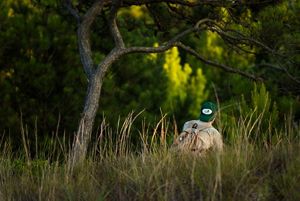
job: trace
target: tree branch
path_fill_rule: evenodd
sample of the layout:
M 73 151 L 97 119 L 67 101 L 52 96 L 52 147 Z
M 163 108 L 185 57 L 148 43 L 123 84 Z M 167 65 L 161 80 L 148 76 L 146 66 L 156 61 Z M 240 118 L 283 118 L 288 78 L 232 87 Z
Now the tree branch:
M 257 65 L 259 67 L 265 67 L 270 68 L 277 71 L 285 72 L 287 70 L 285 69 L 284 69 L 278 66 L 266 63 L 262 63 Z
M 92 75 L 94 70 L 93 64 L 91 47 L 90 42 L 90 28 L 96 17 L 102 10 L 104 5 L 104 1 L 97 0 L 90 8 L 86 13 L 83 18 L 82 22 L 79 24 L 77 33 L 78 37 L 78 43 L 81 61 L 83 65 L 86 74 L 89 80 Z
M 123 39 L 117 24 L 116 18 L 117 16 L 117 12 L 120 5 L 120 0 L 113 0 L 112 5 L 110 16 L 109 24 L 110 28 L 111 35 L 113 36 L 114 41 L 117 48 L 123 48 L 125 47 Z
M 156 47 L 133 47 L 125 48 L 123 51 L 124 54 L 135 53 L 156 53 L 163 52 L 169 49 L 174 46 L 175 46 L 179 39 L 186 35 L 195 31 L 195 28 L 190 28 L 179 34 L 172 39 L 168 41 L 168 42 L 163 45 Z
M 67 9 L 70 13 L 76 20 L 79 25 L 81 18 L 78 11 L 73 7 L 71 0 L 65 0 L 64 4 Z
M 253 39 L 254 38 L 244 36 L 243 34 L 235 30 L 227 30 L 221 29 L 223 28 L 216 24 L 215 23 L 216 26 L 215 27 L 211 27 L 211 31 L 212 30 L 216 31 L 226 42 L 226 40 L 231 41 L 234 40 L 240 42 L 244 42 L 245 44 L 252 45 L 250 44 L 255 45 L 262 48 L 273 55 L 275 55 L 279 56 L 283 58 L 285 58 L 287 57 L 283 55 L 274 50 L 268 46 L 257 40 Z M 285 68 L 283 67 L 277 66 L 270 64 L 261 64 L 257 66 L 267 67 L 280 71 L 284 72 L 289 78 L 298 84 L 300 84 L 300 80 L 297 78 L 291 75 L 289 71 Z M 248 53 L 253 53 L 239 47 L 238 44 L 231 42 L 230 42 L 231 44 L 239 49 Z M 238 36 L 235 36 L 229 33 L 233 33 L 237 35 Z
M 247 43 L 245 44 L 250 44 L 255 45 L 262 48 L 266 50 L 274 55 L 282 56 L 282 57 L 284 56 L 275 51 L 271 48 L 261 42 L 250 37 L 247 37 L 241 33 L 235 30 L 225 30 L 221 27 L 217 25 L 218 26 L 212 27 L 211 26 L 211 30 L 217 32 L 221 37 L 225 39 L 238 41 L 243 42 Z M 231 34 L 230 34 L 230 32 L 235 34 L 239 36 L 235 36 Z
M 226 65 L 217 63 L 213 61 L 207 59 L 202 56 L 193 49 L 191 47 L 187 46 L 182 43 L 177 43 L 177 46 L 181 48 L 187 52 L 194 56 L 198 59 L 204 63 L 208 65 L 214 66 L 221 69 L 226 71 L 226 72 L 238 74 L 242 76 L 246 77 L 252 80 L 257 81 L 261 80 L 261 78 L 259 78 L 252 74 L 247 73 L 238 69 L 227 66 Z
M 208 60 L 203 57 L 198 53 L 190 47 L 185 45 L 179 41 L 181 38 L 193 32 L 194 32 L 198 31 L 202 29 L 201 26 L 206 24 L 209 23 L 214 23 L 214 21 L 209 19 L 204 19 L 199 21 L 198 21 L 194 27 L 186 30 L 177 35 L 166 43 L 165 44 L 158 47 L 131 47 L 123 49 L 123 50 L 122 54 L 137 53 L 156 53 L 163 52 L 171 48 L 172 47 L 177 46 L 183 49 L 187 52 L 191 54 L 204 63 L 224 70 L 228 72 L 238 74 L 240 75 L 256 81 L 261 80 L 261 78 L 256 77 L 256 76 L 234 68 Z
M 137 0 L 123 0 L 123 5 L 128 6 L 137 5 L 141 5 L 157 3 L 169 3 L 176 4 L 184 6 L 193 7 L 205 4 L 220 4 L 224 5 L 224 2 L 223 2 L 219 0 L 208 0 L 196 1 L 178 0 Z
M 258 64 L 259 67 L 266 67 L 279 71 L 283 72 L 292 80 L 298 84 L 300 84 L 300 80 L 297 78 L 291 75 L 289 71 L 287 69 L 283 67 L 270 64 L 266 63 L 261 63 L 263 64 Z
M 231 43 L 232 42 L 226 39 L 223 40 L 226 41 L 229 48 L 238 53 L 243 52 L 248 54 L 252 54 L 254 55 L 257 53 L 254 51 L 248 50 L 244 48 L 240 45 Z
M 275 0 L 268 0 L 261 2 L 257 2 L 253 1 L 249 2 L 242 1 L 242 2 L 238 0 L 234 1 L 214 0 L 199 0 L 195 1 L 187 0 L 122 0 L 123 4 L 122 4 L 124 7 L 136 5 L 138 6 L 142 5 L 151 4 L 164 3 L 168 3 L 175 4 L 188 7 L 194 7 L 204 5 L 224 6 L 246 5 L 255 5 L 262 4 L 264 5 L 269 4 L 275 2 Z M 113 0 L 105 0 L 105 5 L 110 5 L 112 1 Z
M 201 26 L 212 21 L 212 20 L 206 18 L 197 22 L 197 24 L 193 27 L 186 30 L 180 33 L 163 45 L 162 45 L 158 47 L 129 47 L 124 49 L 123 52 L 124 54 L 135 53 L 156 53 L 163 52 L 169 49 L 174 46 L 176 46 L 176 43 L 183 37 L 191 33 L 196 32 L 202 30 L 202 28 Z
M 170 13 L 174 16 L 179 19 L 184 20 L 186 16 L 185 15 L 182 11 L 184 10 L 179 7 L 173 6 L 173 4 L 169 3 L 167 3 L 167 5 L 170 11 L 171 11 Z

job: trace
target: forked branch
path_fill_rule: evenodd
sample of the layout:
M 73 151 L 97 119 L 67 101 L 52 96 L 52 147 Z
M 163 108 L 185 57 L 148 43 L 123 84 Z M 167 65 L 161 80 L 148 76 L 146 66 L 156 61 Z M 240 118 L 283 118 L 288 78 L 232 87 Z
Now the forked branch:
M 210 65 L 221 69 L 227 72 L 232 73 L 238 74 L 242 76 L 246 77 L 252 80 L 257 81 L 261 80 L 261 78 L 255 76 L 255 75 L 247 73 L 244 71 L 240 70 L 237 68 L 233 68 L 229 66 L 212 61 L 207 59 L 202 56 L 197 52 L 195 50 L 188 46 L 183 44 L 184 43 L 177 43 L 177 46 L 182 49 L 189 53 L 190 54 L 194 56 L 199 60 L 208 65 Z
M 204 25 L 212 21 L 213 20 L 207 19 L 203 19 L 199 21 L 198 22 L 194 27 L 187 29 L 184 31 L 178 34 L 167 42 L 157 47 L 129 47 L 124 49 L 123 52 L 124 54 L 135 53 L 158 53 L 163 52 L 169 49 L 177 44 L 180 40 L 182 38 L 187 35 L 204 29 L 203 25 Z
M 115 44 L 117 48 L 123 48 L 125 47 L 123 39 L 118 27 L 116 19 L 117 15 L 117 12 L 120 5 L 120 0 L 113 0 L 111 10 L 109 23 L 110 29 L 111 34 L 114 40 Z
M 78 38 L 78 44 L 81 61 L 83 65 L 85 73 L 89 81 L 93 74 L 94 68 L 94 64 L 92 58 L 92 52 L 90 42 L 90 32 L 91 26 L 95 20 L 98 14 L 99 15 L 100 14 L 104 6 L 104 1 L 97 0 L 89 9 L 83 17 L 81 21 L 80 22 L 79 21 L 77 34 Z M 70 6 L 69 6 L 71 10 L 72 12 L 72 7 Z M 75 18 L 77 16 L 74 11 Z
M 209 60 L 205 58 L 198 53 L 193 49 L 191 47 L 187 46 L 180 42 L 180 39 L 189 34 L 195 32 L 199 31 L 204 29 L 203 25 L 205 25 L 209 23 L 211 24 L 215 24 L 216 23 L 212 20 L 208 19 L 203 19 L 198 22 L 193 28 L 188 29 L 177 35 L 166 43 L 157 47 L 132 47 L 126 48 L 123 50 L 124 54 L 135 53 L 158 53 L 163 52 L 175 46 L 176 46 L 184 50 L 190 54 L 194 56 L 199 60 L 208 65 L 210 65 L 221 69 L 226 71 L 226 72 L 238 74 L 240 75 L 256 81 L 261 80 L 261 78 L 257 77 L 254 75 L 232 67 Z

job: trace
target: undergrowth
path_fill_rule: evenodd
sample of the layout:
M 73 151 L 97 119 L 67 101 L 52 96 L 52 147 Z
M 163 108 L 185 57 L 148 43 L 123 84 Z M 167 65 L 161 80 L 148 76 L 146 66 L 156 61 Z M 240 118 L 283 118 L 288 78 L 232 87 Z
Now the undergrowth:
M 255 130 L 255 135 L 269 136 L 273 137 L 258 141 L 251 136 L 253 129 L 251 115 L 239 117 L 229 130 L 228 125 L 223 125 L 223 130 L 231 133 L 230 141 L 226 142 L 225 150 L 222 154 L 210 153 L 203 157 L 198 157 L 181 153 L 177 153 L 169 149 L 170 144 L 168 139 L 173 137 L 175 132 L 164 116 L 152 130 L 144 122 L 140 131 L 139 146 L 133 146 L 131 142 L 132 123 L 136 117 L 130 114 L 126 120 L 115 129 L 110 128 L 103 123 L 99 131 L 99 136 L 91 145 L 87 159 L 81 165 L 71 169 L 67 164 L 69 146 L 63 139 L 55 137 L 45 144 L 45 150 L 36 145 L 34 157 L 30 154 L 31 150 L 26 138 L 26 133 L 22 133 L 23 145 L 22 152 L 15 153 L 11 151 L 9 142 L 3 139 L 0 143 L 0 201 L 26 201 L 83 200 L 94 201 L 109 200 L 201 200 L 205 201 L 222 200 L 228 201 L 281 200 L 287 200 L 296 201 L 300 200 L 300 153 L 299 126 L 289 124 L 274 133 L 265 133 L 272 129 L 266 129 L 262 132 Z M 257 125 L 261 122 L 253 122 Z

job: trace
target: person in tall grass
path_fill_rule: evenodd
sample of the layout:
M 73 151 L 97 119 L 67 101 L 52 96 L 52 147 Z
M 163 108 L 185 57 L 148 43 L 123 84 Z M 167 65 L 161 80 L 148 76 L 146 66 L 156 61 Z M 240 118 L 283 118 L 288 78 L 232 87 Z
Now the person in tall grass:
M 215 103 L 207 101 L 202 104 L 201 108 L 201 112 L 200 116 L 198 120 L 193 120 L 187 121 L 184 125 L 181 133 L 175 140 L 173 144 L 173 148 L 183 151 L 192 152 L 196 154 L 202 155 L 209 150 L 217 151 L 218 152 L 222 152 L 223 148 L 223 142 L 222 137 L 218 130 L 213 127 L 213 123 L 216 117 L 218 109 Z

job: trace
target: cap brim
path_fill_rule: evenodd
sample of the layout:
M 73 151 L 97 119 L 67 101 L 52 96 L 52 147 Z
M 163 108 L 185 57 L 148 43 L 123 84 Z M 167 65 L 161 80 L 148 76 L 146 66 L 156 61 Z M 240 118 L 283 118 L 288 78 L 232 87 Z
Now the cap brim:
M 201 114 L 200 117 L 200 121 L 207 122 L 209 122 L 213 120 L 214 116 L 215 115 L 207 115 Z

